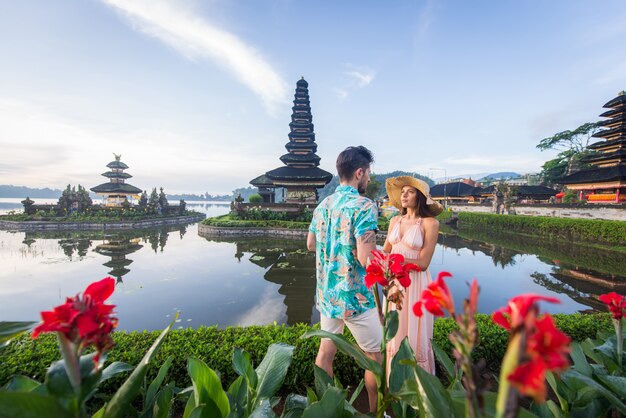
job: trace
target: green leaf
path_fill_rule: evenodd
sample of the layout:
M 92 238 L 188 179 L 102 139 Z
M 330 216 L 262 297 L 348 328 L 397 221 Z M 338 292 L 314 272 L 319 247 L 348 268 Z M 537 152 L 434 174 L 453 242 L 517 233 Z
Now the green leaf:
M 171 407 L 173 403 L 173 389 L 169 386 L 167 386 L 160 391 L 157 397 L 156 402 L 153 409 L 153 418 L 168 418 L 170 415 Z
M 131 374 L 113 396 L 107 405 L 103 416 L 106 418 L 122 418 L 126 410 L 137 395 L 145 378 L 149 365 L 158 352 L 163 341 L 179 315 L 179 313 L 177 313 L 170 324 L 163 330 Z
M 255 407 L 252 412 L 249 416 L 249 418 L 271 418 L 276 417 L 276 414 L 273 412 L 271 402 L 266 398 L 260 401 Z
M 5 346 L 13 339 L 26 332 L 30 330 L 36 322 L 22 322 L 0 321 L 0 348 Z
M 235 346 L 233 356 L 233 368 L 239 375 L 244 377 L 249 383 L 248 384 L 252 389 L 256 390 L 258 382 L 258 377 L 256 372 L 253 367 L 250 359 L 250 355 L 246 352 L 236 347 Z
M 457 371 L 452 361 L 443 349 L 433 340 L 432 343 L 432 347 L 434 351 L 434 354 L 439 363 L 441 364 L 445 371 L 448 375 L 451 382 L 457 378 Z
M 307 397 L 309 404 L 313 403 L 318 401 L 318 398 L 314 390 L 309 387 L 307 387 Z
M 117 374 L 133 370 L 133 366 L 123 362 L 116 361 L 112 363 L 103 370 L 100 383 L 111 378 L 116 376 Z
M 304 411 L 301 418 L 341 417 L 343 414 L 343 407 L 346 395 L 344 391 L 334 387 L 329 387 L 320 400 L 309 405 Z
M 329 386 L 334 386 L 333 381 L 327 373 L 322 369 L 316 365 L 314 365 L 314 380 L 316 393 L 318 397 L 321 397 Z
M 401 360 L 415 360 L 415 354 L 408 341 L 408 337 L 405 337 L 402 341 L 398 350 L 391 362 L 391 371 L 389 379 L 389 389 L 390 393 L 395 394 L 401 390 L 406 379 L 415 379 L 414 366 L 406 364 Z
M 609 390 L 594 380 L 582 374 L 577 371 L 571 369 L 566 372 L 570 377 L 579 381 L 591 389 L 594 389 L 601 393 L 613 406 L 623 414 L 626 414 L 626 404 L 622 401 Z
M 347 402 L 352 406 L 362 391 L 364 387 L 364 379 L 361 379 L 358 386 L 357 387 L 354 391 L 349 401 Z
M 203 404 L 197 407 L 193 410 L 189 416 L 189 418 L 213 418 L 221 416 L 221 412 L 217 405 L 209 399 L 207 404 Z
M 381 379 L 382 373 L 382 368 L 380 364 L 366 356 L 364 352 L 356 345 L 350 342 L 342 335 L 330 333 L 322 330 L 311 330 L 303 334 L 301 338 L 309 338 L 315 336 L 331 339 L 339 350 L 348 355 L 354 358 L 358 366 L 364 369 L 366 369 L 372 372 L 376 375 L 377 379 Z
M 152 409 L 154 404 L 157 393 L 167 374 L 173 360 L 174 356 L 169 356 L 164 363 L 160 368 L 158 373 L 154 380 L 150 384 L 146 394 L 146 398 L 144 406 L 144 410 Z
M 453 416 L 453 411 L 450 406 L 452 402 L 450 395 L 437 378 L 424 370 L 420 366 L 415 366 L 414 371 L 417 383 L 417 392 L 424 412 L 426 416 L 435 417 L 449 417 Z
M 15 376 L 5 385 L 4 390 L 11 392 L 30 392 L 43 384 L 29 377 L 19 375 Z
M 626 377 L 619 376 L 605 375 L 596 375 L 597 379 L 601 381 L 605 386 L 615 394 L 622 399 L 626 400 Z
M 592 369 L 588 362 L 584 353 L 582 347 L 579 343 L 573 342 L 570 346 L 571 351 L 570 354 L 574 364 L 573 365 L 576 370 L 583 374 L 587 376 L 592 376 Z
M 559 400 L 560 405 L 562 409 L 567 410 L 569 405 L 573 403 L 576 395 L 560 377 L 556 377 L 552 372 L 547 372 L 545 376 L 547 381 Z
M 284 408 L 284 412 L 287 412 L 299 410 L 301 415 L 304 410 L 309 404 L 308 398 L 301 395 L 291 393 L 286 397 Z M 289 415 L 293 418 L 295 415 Z M 285 413 L 282 414 L 285 416 Z
M 213 403 L 217 408 L 219 415 L 214 416 L 226 417 L 230 410 L 230 406 L 227 395 L 222 388 L 220 380 L 216 373 L 211 369 L 202 361 L 193 357 L 188 357 L 188 372 L 193 384 L 194 392 L 195 404 L 199 406 L 203 404 L 209 404 Z M 211 411 L 214 408 L 210 407 Z
M 268 349 L 266 355 L 256 370 L 258 381 L 256 400 L 257 405 L 262 398 L 269 398 L 275 394 L 282 384 L 286 375 L 288 368 L 291 363 L 294 347 L 283 343 L 277 343 L 271 345 Z
M 392 310 L 386 313 L 385 320 L 385 337 L 386 341 L 391 340 L 397 333 L 399 325 L 399 318 L 397 310 Z
M 229 387 L 227 395 L 228 397 L 231 411 L 231 415 L 238 416 L 243 414 L 247 404 L 248 388 L 246 381 L 243 376 L 238 376 Z
M 72 417 L 72 415 L 59 404 L 53 397 L 25 392 L 0 392 L 0 418 L 59 418 Z

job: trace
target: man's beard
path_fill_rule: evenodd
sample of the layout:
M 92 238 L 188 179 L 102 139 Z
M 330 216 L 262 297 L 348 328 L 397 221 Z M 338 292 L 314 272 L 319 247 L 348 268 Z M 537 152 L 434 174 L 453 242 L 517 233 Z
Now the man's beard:
M 365 195 L 365 194 L 367 190 L 367 180 L 366 182 L 364 178 L 363 180 L 359 181 L 357 189 L 359 193 L 360 194 Z

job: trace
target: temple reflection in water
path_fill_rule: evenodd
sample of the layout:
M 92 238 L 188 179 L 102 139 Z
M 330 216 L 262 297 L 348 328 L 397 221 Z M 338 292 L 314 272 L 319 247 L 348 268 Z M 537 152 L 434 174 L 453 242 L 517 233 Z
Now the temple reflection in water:
M 220 238 L 219 241 L 235 242 L 236 248 L 235 257 L 241 262 L 246 253 L 251 253 L 248 261 L 266 270 L 263 278 L 267 281 L 279 285 L 278 293 L 284 296 L 284 303 L 286 307 L 287 324 L 292 325 L 299 323 L 317 323 L 317 312 L 314 308 L 314 300 L 316 284 L 315 269 L 315 255 L 307 251 L 301 239 L 283 239 L 274 246 L 270 244 L 276 241 L 260 238 L 236 238 L 231 240 Z
M 100 254 L 111 257 L 112 259 L 102 264 L 112 269 L 108 273 L 117 279 L 117 283 L 121 283 L 123 276 L 131 271 L 126 267 L 134 261 L 125 257 L 126 256 L 137 251 L 143 247 L 143 246 L 139 244 L 142 238 L 131 238 L 116 234 L 106 236 L 103 243 L 96 246 L 94 251 Z

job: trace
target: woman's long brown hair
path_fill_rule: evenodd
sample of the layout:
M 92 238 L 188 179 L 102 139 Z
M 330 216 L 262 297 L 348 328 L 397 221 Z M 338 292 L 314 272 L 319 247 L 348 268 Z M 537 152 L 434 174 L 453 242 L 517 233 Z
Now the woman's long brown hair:
M 426 203 L 426 198 L 424 194 L 418 189 L 414 188 L 416 191 L 416 202 L 417 204 L 416 211 L 419 217 L 424 218 L 431 217 L 435 217 L 428 207 Z M 407 208 L 401 208 L 400 213 L 401 215 L 405 215 L 407 212 Z

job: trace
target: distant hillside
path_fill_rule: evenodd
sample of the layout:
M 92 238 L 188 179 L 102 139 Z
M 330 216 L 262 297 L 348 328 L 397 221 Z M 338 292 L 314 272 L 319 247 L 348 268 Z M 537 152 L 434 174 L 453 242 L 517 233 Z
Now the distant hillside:
M 212 195 L 207 192 L 203 194 L 166 194 L 168 200 L 173 201 L 179 200 L 192 201 L 229 201 L 233 200 L 233 195 Z
M 499 172 L 495 173 L 489 174 L 477 180 L 477 181 L 481 181 L 487 178 L 494 180 L 516 179 L 517 178 L 522 177 L 519 173 L 511 172 Z
M 28 197 L 33 198 L 46 198 L 50 199 L 54 198 L 58 198 L 62 195 L 62 190 L 46 188 L 32 188 L 21 186 L 4 185 L 0 185 L 0 198 L 24 198 Z
M 385 184 L 386 180 L 391 177 L 404 176 L 412 176 L 423 180 L 427 183 L 432 187 L 435 184 L 433 180 L 425 176 L 420 175 L 415 173 L 397 170 L 389 173 L 373 173 L 372 178 L 377 181 L 380 182 L 381 186 L 378 197 L 386 196 Z M 320 190 L 319 195 L 319 199 L 321 200 L 334 192 L 334 191 L 339 184 L 339 180 L 338 176 L 333 176 L 332 180 L 325 187 Z

